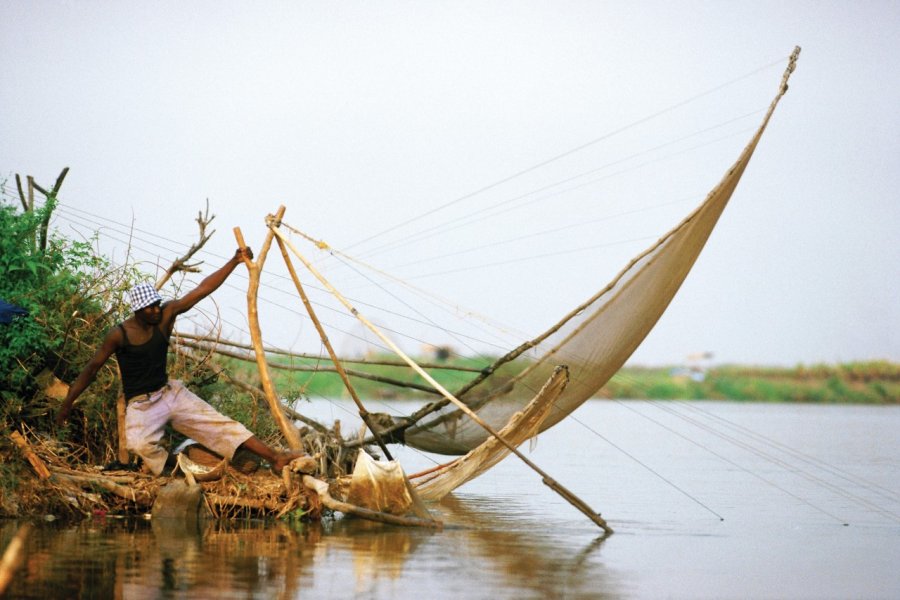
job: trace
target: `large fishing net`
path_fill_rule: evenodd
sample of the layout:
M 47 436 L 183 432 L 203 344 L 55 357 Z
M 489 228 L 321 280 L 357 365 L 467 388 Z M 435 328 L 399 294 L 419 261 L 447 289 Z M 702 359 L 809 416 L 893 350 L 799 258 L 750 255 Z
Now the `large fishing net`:
M 522 409 L 541 388 L 558 365 L 568 366 L 570 377 L 568 385 L 540 427 L 541 432 L 558 422 L 595 394 L 621 367 L 658 321 L 694 264 L 736 187 L 779 101 L 787 89 L 787 81 L 795 66 L 799 48 L 793 52 L 779 89 L 760 126 L 737 160 L 700 206 L 657 242 L 637 257 L 602 290 L 573 311 L 544 334 L 528 343 L 524 352 L 515 351 L 496 361 L 491 374 L 470 388 L 461 390 L 458 397 L 495 429 L 503 427 L 514 413 Z M 445 406 L 425 417 L 405 431 L 405 442 L 412 447 L 443 454 L 464 454 L 485 441 L 490 434 L 451 404 L 444 402 Z

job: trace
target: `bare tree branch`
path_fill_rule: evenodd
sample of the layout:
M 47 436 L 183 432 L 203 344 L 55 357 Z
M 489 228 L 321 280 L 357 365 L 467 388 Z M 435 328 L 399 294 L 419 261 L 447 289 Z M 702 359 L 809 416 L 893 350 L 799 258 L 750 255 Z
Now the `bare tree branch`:
M 215 229 L 206 234 L 207 226 L 214 220 L 215 215 L 209 216 L 209 204 L 207 198 L 206 203 L 206 210 L 199 212 L 196 220 L 199 228 L 199 239 L 197 243 L 193 244 L 183 256 L 175 260 L 155 285 L 156 289 L 161 289 L 164 284 L 177 272 L 199 272 L 199 266 L 204 263 L 202 261 L 191 264 L 187 263 L 193 256 L 197 252 L 202 248 L 215 232 Z

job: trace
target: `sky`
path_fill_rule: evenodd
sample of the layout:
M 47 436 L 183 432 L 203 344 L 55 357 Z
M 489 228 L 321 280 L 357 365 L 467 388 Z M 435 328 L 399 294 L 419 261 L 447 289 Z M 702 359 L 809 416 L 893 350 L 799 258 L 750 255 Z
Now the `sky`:
M 542 331 L 610 281 L 633 258 L 679 222 L 723 176 L 760 122 L 795 45 L 803 47 L 796 73 L 719 225 L 669 309 L 630 360 L 635 365 L 681 364 L 697 353 L 712 353 L 714 363 L 790 365 L 900 358 L 900 110 L 900 2 L 531 1 L 527 2 L 51 2 L 11 0 L 0 4 L 0 171 L 5 201 L 17 202 L 13 175 L 30 176 L 46 188 L 69 166 L 52 225 L 63 235 L 90 240 L 114 261 L 133 260 L 151 277 L 196 241 L 196 216 L 208 201 L 216 233 L 200 254 L 203 272 L 181 283 L 183 291 L 234 253 L 236 225 L 257 251 L 265 236 L 265 216 L 284 204 L 286 224 L 362 262 L 339 260 L 291 234 L 296 245 L 369 318 L 389 331 L 408 352 L 439 343 L 464 354 L 501 352 Z M 310 353 L 322 349 L 275 249 L 266 262 L 260 294 L 260 323 L 267 343 Z M 178 329 L 189 331 L 218 327 L 230 339 L 247 341 L 246 276 L 241 268 Z M 339 353 L 358 353 L 372 348 L 373 339 L 306 274 L 303 279 Z

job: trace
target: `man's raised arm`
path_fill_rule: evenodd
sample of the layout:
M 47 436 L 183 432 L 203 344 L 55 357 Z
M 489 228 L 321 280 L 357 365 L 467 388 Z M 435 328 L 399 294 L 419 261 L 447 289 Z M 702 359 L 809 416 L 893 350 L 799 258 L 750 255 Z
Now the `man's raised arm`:
M 201 300 L 219 288 L 238 265 L 245 259 L 252 260 L 253 256 L 252 250 L 248 247 L 237 249 L 234 256 L 221 268 L 205 278 L 198 286 L 183 296 L 166 304 L 164 309 L 172 318 L 189 310 Z

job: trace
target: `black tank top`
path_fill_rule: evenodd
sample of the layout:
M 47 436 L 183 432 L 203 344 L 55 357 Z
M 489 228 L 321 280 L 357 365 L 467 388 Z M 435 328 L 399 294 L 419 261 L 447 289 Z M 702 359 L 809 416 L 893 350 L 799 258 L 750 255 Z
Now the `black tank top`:
M 168 348 L 168 340 L 158 327 L 153 327 L 151 337 L 147 342 L 139 345 L 132 345 L 129 341 L 124 326 L 120 324 L 124 340 L 124 344 L 115 352 L 121 373 L 124 395 L 126 399 L 139 395 L 152 392 L 164 386 L 168 382 L 166 363 Z

